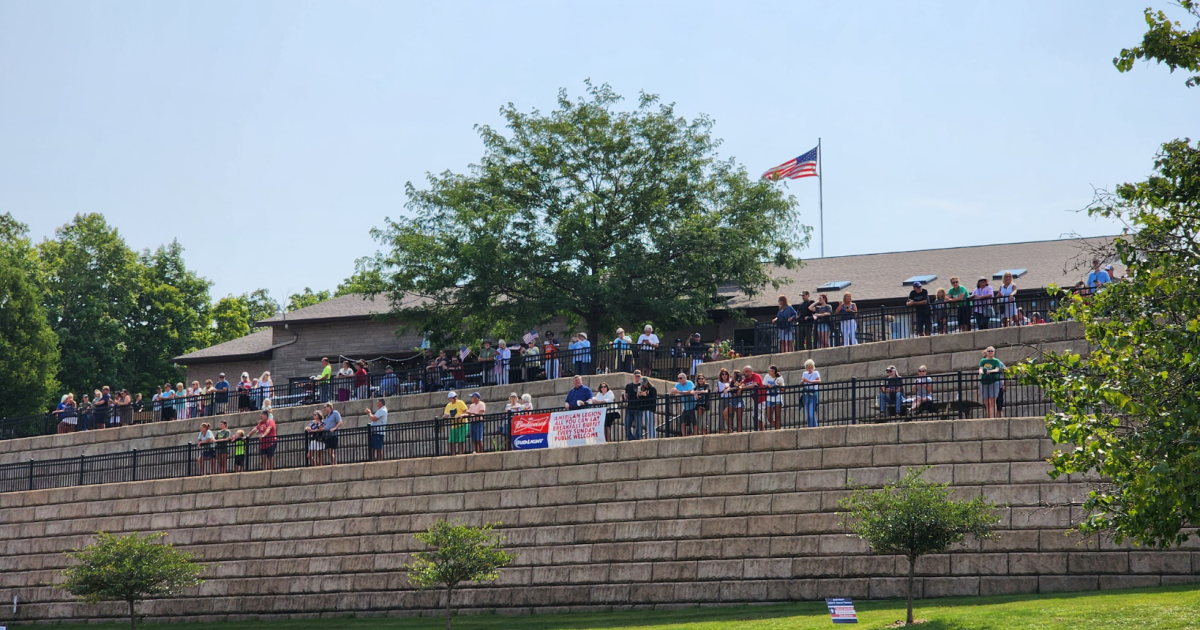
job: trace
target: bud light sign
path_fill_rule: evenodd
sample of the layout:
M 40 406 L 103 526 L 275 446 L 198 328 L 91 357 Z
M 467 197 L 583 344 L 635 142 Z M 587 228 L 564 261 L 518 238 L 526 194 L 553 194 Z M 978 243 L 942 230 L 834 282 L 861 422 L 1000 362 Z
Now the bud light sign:
M 514 416 L 512 420 L 512 447 L 517 450 L 540 448 L 568 447 L 589 444 L 605 444 L 604 429 L 605 407 L 598 407 L 548 413 L 539 413 Z
M 548 448 L 548 440 L 550 413 L 540 413 L 514 416 L 512 420 L 512 446 L 514 450 Z

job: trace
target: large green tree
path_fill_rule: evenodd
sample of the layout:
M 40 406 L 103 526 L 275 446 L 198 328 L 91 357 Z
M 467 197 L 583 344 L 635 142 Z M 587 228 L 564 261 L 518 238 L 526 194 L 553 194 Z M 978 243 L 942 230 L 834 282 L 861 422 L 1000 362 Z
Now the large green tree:
M 42 276 L 35 250 L 27 237 L 28 228 L 7 213 L 0 216 L 0 358 L 0 418 L 45 412 L 57 389 L 56 377 L 59 361 L 57 339 L 48 324 L 43 306 Z
M 212 328 L 209 340 L 210 345 L 221 343 L 242 337 L 250 333 L 254 327 L 254 323 L 271 317 L 279 310 L 279 306 L 266 289 L 258 290 L 236 296 L 230 295 L 220 299 L 212 306 Z
M 137 308 L 139 291 L 143 275 L 135 252 L 128 247 L 116 228 L 110 226 L 101 214 L 77 214 L 73 221 L 56 229 L 54 239 L 44 240 L 38 247 L 45 275 L 45 303 L 49 324 L 59 339 L 61 367 L 59 379 L 69 392 L 84 393 L 105 384 L 116 386 L 124 382 L 130 338 L 127 326 Z
M 141 276 L 136 308 L 128 320 L 129 352 L 124 368 L 128 371 L 124 385 L 134 391 L 150 392 L 155 385 L 178 376 L 179 372 L 170 359 L 208 345 L 211 316 L 209 290 L 211 283 L 186 267 L 182 255 L 183 249 L 176 240 L 167 245 L 140 254 L 138 258 Z
M 1058 408 L 1048 419 L 1051 438 L 1074 446 L 1054 456 L 1052 476 L 1095 471 L 1105 480 L 1085 498 L 1086 519 L 1078 527 L 1086 533 L 1107 531 L 1119 542 L 1127 538 L 1144 545 L 1165 546 L 1183 543 L 1200 520 L 1200 290 L 1200 145 L 1183 138 L 1164 144 L 1156 159 L 1154 175 L 1142 182 L 1122 184 L 1113 193 L 1101 192 L 1089 210 L 1091 215 L 1124 221 L 1128 234 L 1097 255 L 1118 260 L 1129 268 L 1129 278 L 1087 298 L 1075 297 L 1064 312 L 1082 324 L 1092 350 L 1086 359 L 1074 354 L 1050 355 L 1038 364 L 1020 366 L 1026 379 L 1041 386 Z M 1189 32 L 1167 27 L 1164 16 L 1146 11 L 1151 28 L 1143 44 L 1115 60 L 1118 69 L 1127 70 L 1134 58 L 1155 59 L 1174 68 L 1200 68 L 1200 25 Z M 1183 7 L 1200 18 L 1193 2 L 1182 2 Z
M 805 245 L 809 230 L 800 224 L 795 202 L 771 183 L 750 176 L 734 160 L 719 158 L 712 120 L 702 115 L 690 121 L 653 95 L 641 94 L 635 110 L 619 110 L 622 99 L 606 85 L 587 85 L 587 97 L 573 100 L 560 91 L 557 110 L 521 112 L 512 103 L 500 110 L 507 122 L 507 133 L 483 125 L 478 128 L 486 153 L 466 174 L 429 175 L 427 190 L 407 186 L 409 215 L 372 232 L 387 249 L 373 260 L 400 319 L 439 342 L 499 333 L 509 334 L 563 315 L 585 322 L 593 337 L 617 323 L 650 320 L 669 327 L 706 320 L 708 310 L 723 305 L 717 289 L 728 285 L 753 294 L 772 282 L 768 265 L 795 266 L 797 251 Z

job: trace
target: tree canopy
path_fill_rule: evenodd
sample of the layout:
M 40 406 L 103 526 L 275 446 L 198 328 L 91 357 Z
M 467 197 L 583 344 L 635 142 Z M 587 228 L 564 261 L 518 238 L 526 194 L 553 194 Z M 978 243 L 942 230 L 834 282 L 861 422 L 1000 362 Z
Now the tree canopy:
M 924 481 L 921 476 L 925 469 L 910 469 L 902 479 L 887 483 L 881 491 L 857 488 L 847 497 L 839 501 L 839 506 L 846 510 L 843 517 L 849 530 L 868 544 L 874 553 L 903 555 L 908 561 L 907 624 L 913 624 L 912 606 L 914 569 L 917 557 L 942 552 L 952 545 L 963 541 L 968 534 L 984 539 L 994 537 L 994 529 L 1000 520 L 995 504 L 979 496 L 969 501 L 950 500 L 948 485 Z
M 1058 409 L 1048 417 L 1050 435 L 1056 442 L 1073 446 L 1055 455 L 1053 476 L 1091 471 L 1103 477 L 1083 503 L 1087 515 L 1078 528 L 1088 534 L 1107 530 L 1118 543 L 1128 538 L 1141 545 L 1166 546 L 1183 543 L 1200 519 L 1200 360 L 1200 294 L 1196 287 L 1200 271 L 1200 145 L 1183 138 L 1165 143 L 1154 161 L 1154 174 L 1143 182 L 1120 184 L 1114 192 L 1100 191 L 1088 210 L 1091 215 L 1124 221 L 1128 233 L 1095 255 L 1127 265 L 1129 278 L 1088 297 L 1074 297 L 1063 312 L 1082 324 L 1092 349 L 1087 359 L 1074 354 L 1048 355 L 1039 363 L 1019 366 L 1025 379 L 1040 386 Z M 1148 32 L 1142 46 L 1121 53 L 1118 69 L 1130 69 L 1133 58 L 1155 59 L 1173 68 L 1200 68 L 1200 25 L 1190 31 L 1169 30 L 1164 16 L 1147 10 Z M 1180 2 L 1191 13 L 1200 17 L 1193 2 Z M 1198 85 L 1194 76 L 1187 85 Z
M 452 600 L 453 590 L 464 582 L 491 581 L 497 579 L 499 569 L 511 563 L 516 556 L 503 550 L 502 546 L 504 539 L 495 535 L 492 530 L 495 525 L 490 523 L 477 527 L 461 524 L 454 524 L 439 519 L 427 531 L 414 534 L 415 539 L 435 549 L 415 553 L 413 562 L 406 565 L 410 581 L 422 588 L 445 588 L 445 624 L 447 630 L 451 629 Z
M 38 413 L 45 410 L 56 392 L 59 351 L 56 337 L 48 324 L 42 302 L 41 274 L 36 253 L 27 236 L 28 228 L 7 213 L 0 216 L 0 357 L 5 357 L 0 363 L 0 418 Z
M 1200 86 L 1200 28 L 1184 29 L 1179 21 L 1171 21 L 1165 13 L 1147 8 L 1144 13 L 1148 29 L 1141 44 L 1124 50 L 1112 61 L 1119 71 L 1126 72 L 1132 69 L 1135 61 L 1140 59 L 1153 60 L 1166 65 L 1173 74 L 1176 68 L 1198 73 L 1189 77 L 1184 84 L 1189 87 Z M 1193 0 L 1179 0 L 1178 5 L 1200 21 L 1200 6 Z
M 389 221 L 372 235 L 386 247 L 369 265 L 379 275 L 400 319 L 438 342 L 475 339 L 495 333 L 512 334 L 562 315 L 584 323 L 593 335 L 620 322 L 653 321 L 668 326 L 705 322 L 708 310 L 723 305 L 717 289 L 728 285 L 753 294 L 772 282 L 768 264 L 795 266 L 796 252 L 807 243 L 809 229 L 800 224 L 795 201 L 770 182 L 750 177 L 734 160 L 719 158 L 712 120 L 702 115 L 690 121 L 653 95 L 641 94 L 633 111 L 617 109 L 623 99 L 608 86 L 587 84 L 587 97 L 572 100 L 564 89 L 553 112 L 521 112 L 511 103 L 501 109 L 508 132 L 477 126 L 486 153 L 465 175 L 449 172 L 428 176 L 428 189 L 407 186 L 409 217 Z M 414 306 L 413 295 L 426 300 Z
M 134 532 L 126 537 L 98 531 L 93 543 L 67 553 L 67 557 L 77 563 L 59 572 L 66 579 L 56 586 L 71 593 L 84 602 L 119 601 L 127 603 L 132 630 L 136 630 L 137 624 L 136 605 L 148 597 L 174 594 L 181 590 L 204 583 L 199 577 L 205 567 L 195 562 L 191 554 L 175 550 L 171 545 L 157 542 L 165 537 L 165 533 L 151 534 L 143 537 Z

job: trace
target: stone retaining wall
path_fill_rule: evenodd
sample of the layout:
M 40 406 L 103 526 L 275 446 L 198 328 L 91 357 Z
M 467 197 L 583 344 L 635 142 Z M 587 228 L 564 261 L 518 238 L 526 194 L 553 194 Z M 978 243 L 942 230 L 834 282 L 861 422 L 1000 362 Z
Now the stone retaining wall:
M 420 546 L 411 535 L 442 517 L 474 524 L 497 521 L 518 559 L 493 585 L 463 589 L 460 602 L 467 610 L 509 613 L 780 601 L 838 596 L 880 598 L 901 596 L 908 565 L 901 557 L 871 555 L 860 540 L 846 536 L 836 505 L 849 480 L 877 487 L 913 466 L 930 466 L 927 477 L 952 484 L 956 497 L 985 496 L 1004 504 L 998 541 L 969 541 L 948 553 L 922 558 L 916 568 L 923 597 L 1090 590 L 1200 581 L 1200 540 L 1171 551 L 1145 551 L 1066 533 L 1086 489 L 1081 478 L 1049 480 L 1044 459 L 1052 451 L 1041 418 L 946 421 L 777 431 L 655 440 L 575 448 L 445 457 L 0 494 L 0 601 L 21 601 L 15 620 L 8 605 L 0 609 L 0 621 L 93 620 L 122 615 L 122 605 L 81 606 L 48 585 L 64 562 L 63 551 L 87 543 L 92 532 L 166 531 L 170 541 L 218 566 L 207 571 L 205 585 L 180 597 L 146 604 L 150 618 L 202 620 L 356 614 L 437 614 L 439 594 L 413 591 L 401 567 Z

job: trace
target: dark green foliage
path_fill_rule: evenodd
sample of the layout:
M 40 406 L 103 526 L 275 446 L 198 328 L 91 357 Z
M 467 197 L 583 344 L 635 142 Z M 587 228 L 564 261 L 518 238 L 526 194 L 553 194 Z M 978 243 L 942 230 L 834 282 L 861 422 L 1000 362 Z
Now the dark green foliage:
M 59 359 L 57 339 L 48 325 L 42 303 L 43 292 L 38 257 L 27 236 L 27 227 L 6 214 L 0 215 L 0 358 L 0 418 L 43 413 L 51 406 L 58 386 L 56 381 Z
M 914 568 L 917 558 L 924 555 L 942 552 L 952 545 L 963 541 L 967 535 L 983 538 L 992 538 L 999 519 L 995 504 L 978 496 L 969 501 L 950 500 L 948 485 L 928 482 L 920 478 L 925 469 L 911 470 L 900 480 L 886 484 L 882 490 L 855 489 L 849 496 L 839 501 L 839 506 L 848 511 L 843 515 L 846 525 L 854 535 L 866 541 L 873 553 L 902 555 L 908 559 L 907 623 L 913 623 L 912 609 Z
M 134 318 L 143 277 L 135 252 L 126 245 L 123 238 L 98 214 L 82 214 L 56 230 L 54 239 L 46 239 L 38 247 L 45 276 L 45 304 L 49 323 L 59 340 L 61 368 L 59 378 L 65 390 L 83 394 L 104 385 L 116 387 L 128 382 L 127 357 L 131 346 L 128 325 Z
M 622 99 L 608 87 L 588 84 L 588 97 L 573 101 L 562 91 L 555 111 L 522 113 L 511 104 L 500 110 L 507 121 L 507 135 L 484 125 L 478 128 L 486 150 L 481 162 L 465 174 L 430 175 L 427 190 L 408 186 L 410 216 L 372 232 L 387 248 L 369 266 L 382 277 L 399 318 L 438 344 L 498 334 L 510 335 L 560 315 L 583 321 L 594 338 L 621 322 L 652 320 L 668 328 L 707 321 L 709 310 L 724 303 L 717 290 L 725 285 L 753 294 L 772 282 L 766 264 L 797 265 L 795 253 L 806 244 L 808 229 L 799 223 L 794 201 L 773 184 L 749 176 L 735 161 L 718 159 L 710 118 L 685 119 L 652 95 L 642 94 L 634 111 L 616 110 Z M 413 295 L 428 300 L 413 307 Z
M 97 531 L 94 543 L 67 553 L 67 557 L 77 563 L 59 572 L 66 580 L 55 586 L 69 592 L 84 602 L 121 601 L 128 603 L 131 629 L 137 630 L 136 604 L 148 597 L 168 595 L 203 583 L 199 576 L 206 568 L 195 562 L 191 554 L 177 551 L 170 545 L 156 542 L 166 536 L 164 532 L 140 537 L 136 532 L 126 537 Z

